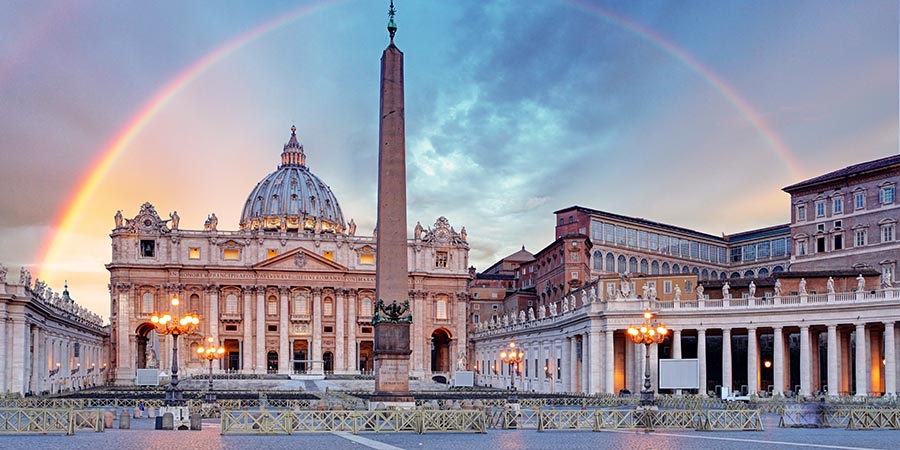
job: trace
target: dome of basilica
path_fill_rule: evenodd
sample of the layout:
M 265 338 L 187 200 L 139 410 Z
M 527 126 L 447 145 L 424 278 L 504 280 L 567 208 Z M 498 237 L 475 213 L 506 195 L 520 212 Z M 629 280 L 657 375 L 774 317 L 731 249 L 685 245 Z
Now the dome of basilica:
M 296 136 L 296 127 L 291 127 L 292 134 L 281 155 L 281 163 L 276 170 L 261 180 L 251 192 L 246 201 L 241 215 L 240 228 L 244 230 L 279 230 L 290 231 L 307 230 L 342 233 L 347 229 L 341 209 L 331 189 L 309 170 L 305 163 L 305 153 Z

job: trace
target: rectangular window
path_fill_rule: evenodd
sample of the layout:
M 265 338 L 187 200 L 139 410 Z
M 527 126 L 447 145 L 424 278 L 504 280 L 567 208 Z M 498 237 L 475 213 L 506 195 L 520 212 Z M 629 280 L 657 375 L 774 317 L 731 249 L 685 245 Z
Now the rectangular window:
M 890 204 L 894 202 L 894 198 L 895 190 L 894 186 L 886 186 L 881 188 L 880 193 L 880 204 Z
M 671 280 L 668 280 L 664 281 L 664 293 L 667 294 L 671 294 L 672 292 L 672 282 Z
M 645 249 L 649 247 L 649 237 L 647 232 L 642 230 L 641 230 L 639 231 L 638 232 L 638 246 L 641 248 Z
M 79 358 L 80 356 L 80 343 L 76 342 L 73 346 L 73 357 L 75 358 Z
M 858 247 L 865 246 L 867 242 L 866 243 L 867 239 L 866 230 L 862 229 L 855 231 L 855 246 Z
M 865 208 L 865 194 L 864 190 L 859 192 L 854 193 L 854 209 L 857 210 L 861 210 Z
M 333 333 L 334 331 L 334 327 L 332 326 L 325 326 L 324 329 L 324 333 Z
M 690 256 L 690 241 L 689 241 L 685 239 L 681 239 L 680 242 L 680 252 L 681 256 L 686 257 Z
M 665 235 L 660 235 L 659 239 L 660 241 L 660 251 L 667 254 L 670 253 L 669 244 L 669 237 Z
M 799 240 L 797 243 L 797 255 L 800 256 L 805 256 L 807 253 L 807 241 L 805 240 Z
M 833 238 L 833 250 L 839 250 L 843 249 L 843 235 L 841 234 L 835 234 Z
M 699 259 L 699 242 L 694 241 L 690 241 L 690 257 L 693 259 Z
M 604 223 L 603 225 L 604 241 L 610 243 L 615 242 L 615 225 L 608 223 Z
M 278 253 L 277 249 L 267 249 L 267 259 L 271 259 L 277 256 L 279 254 Z
M 719 258 L 718 259 L 720 264 L 726 264 L 727 262 L 727 248 L 725 247 L 718 247 Z
M 842 220 L 835 220 L 833 224 L 834 229 L 841 229 L 842 227 Z
M 772 252 L 772 257 L 780 257 L 785 255 L 785 240 L 781 239 L 777 239 L 772 241 L 771 240 Z
M 833 211 L 832 209 L 833 214 L 841 214 L 843 211 L 843 197 L 837 197 L 833 198 Z
M 239 258 L 239 250 L 237 249 L 224 249 L 223 252 L 223 259 L 228 260 L 238 260 Z
M 435 258 L 435 267 L 440 268 L 448 268 L 448 252 L 444 251 L 437 251 Z
M 194 260 L 200 259 L 200 248 L 196 247 L 190 247 L 189 250 L 189 259 Z
M 825 224 L 821 223 L 819 225 L 818 223 L 816 227 L 817 231 L 818 232 L 824 232 L 825 230 Z
M 322 254 L 324 258 L 330 261 L 333 261 L 334 257 L 334 255 L 332 251 L 323 251 L 323 254 Z
M 798 205 L 796 210 L 797 214 L 797 221 L 805 221 L 806 219 L 806 206 L 804 205 Z
M 887 224 L 882 226 L 882 242 L 893 242 L 895 239 L 895 224 Z
M 816 252 L 818 253 L 822 253 L 826 251 L 826 244 L 825 237 L 821 236 L 816 238 Z
M 233 332 L 237 331 L 237 325 L 226 325 L 225 327 L 225 331 Z
M 760 242 L 757 246 L 757 259 L 768 259 L 770 256 L 770 247 L 771 245 L 769 241 L 764 242 Z
M 572 273 L 571 271 L 571 278 L 573 279 L 577 279 L 579 278 L 578 273 L 577 271 L 573 271 Z
M 692 282 L 691 280 L 687 280 L 684 282 L 685 288 L 685 292 L 688 293 L 692 292 Z
M 374 254 L 360 254 L 359 257 L 359 264 L 362 265 L 374 265 Z
M 700 243 L 699 245 L 700 259 L 704 261 L 709 261 L 709 245 L 705 243 Z
M 332 301 L 327 301 L 323 302 L 323 314 L 326 316 L 333 316 L 334 314 L 334 305 Z
M 278 330 L 278 329 L 277 325 L 268 325 L 267 328 L 268 332 L 277 332 Z M 326 327 L 326 331 L 327 333 L 327 328 L 329 327 Z
M 654 233 L 649 233 L 649 246 L 650 250 L 657 251 L 659 248 L 659 235 Z
M 274 301 L 269 301 L 267 304 L 267 315 L 274 316 L 278 315 L 277 308 L 277 301 L 272 300 Z
M 627 228 L 627 245 L 630 247 L 636 247 L 637 245 L 637 230 L 636 230 L 632 228 Z
M 756 244 L 750 244 L 748 245 L 744 245 L 742 248 L 743 257 L 743 261 L 752 261 L 756 259 Z
M 824 217 L 825 215 L 825 202 L 824 200 L 820 200 L 815 202 L 815 207 L 816 217 Z
M 602 232 L 603 225 L 602 222 L 591 220 L 591 239 L 595 241 L 600 241 L 603 239 Z
M 473 323 L 479 323 L 479 314 L 474 314 L 473 317 Z
M 792 238 L 789 237 L 784 239 L 784 243 L 787 255 L 791 255 L 792 251 L 792 245 L 791 247 Z
M 440 299 L 436 303 L 436 309 L 435 318 L 439 320 L 447 320 L 447 304 L 446 300 Z
M 734 263 L 740 263 L 742 260 L 742 248 L 736 246 L 731 249 L 731 262 Z
M 615 229 L 616 244 L 621 245 L 625 245 L 626 241 L 626 228 L 622 226 L 616 226 Z
M 155 240 L 140 240 L 140 246 L 141 256 L 144 257 L 151 257 L 151 258 L 155 256 Z

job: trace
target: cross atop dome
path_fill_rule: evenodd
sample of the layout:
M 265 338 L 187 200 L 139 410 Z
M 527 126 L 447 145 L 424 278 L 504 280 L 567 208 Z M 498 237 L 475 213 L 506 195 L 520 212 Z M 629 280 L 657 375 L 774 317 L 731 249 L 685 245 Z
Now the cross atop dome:
M 305 154 L 302 146 L 299 142 L 296 135 L 296 126 L 291 126 L 291 136 L 288 142 L 284 146 L 281 156 L 281 164 L 279 168 L 284 166 L 295 165 L 305 166 Z

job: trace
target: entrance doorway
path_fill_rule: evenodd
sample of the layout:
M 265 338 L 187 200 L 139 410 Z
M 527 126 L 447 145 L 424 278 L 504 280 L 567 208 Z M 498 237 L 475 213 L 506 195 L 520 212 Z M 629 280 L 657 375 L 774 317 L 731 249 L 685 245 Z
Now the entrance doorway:
M 431 372 L 450 372 L 450 349 L 451 337 L 448 330 L 441 328 L 436 330 L 432 334 L 431 357 Z
M 308 358 L 308 341 L 304 340 L 295 340 L 293 344 L 293 372 L 299 374 L 306 373 L 308 365 L 306 361 Z
M 149 345 L 149 341 L 151 337 L 151 333 L 154 329 L 153 325 L 149 323 L 144 323 L 139 325 L 136 331 L 136 344 L 135 367 L 138 369 L 143 369 L 147 368 L 147 350 Z
M 327 373 L 332 373 L 334 369 L 333 368 L 333 353 L 329 351 L 324 353 L 323 356 L 324 371 Z
M 224 339 L 223 344 L 225 351 L 224 363 L 226 371 L 236 371 L 240 370 L 240 363 L 241 359 L 240 344 L 237 339 Z
M 278 356 L 277 352 L 273 351 L 269 351 L 267 354 L 267 371 L 270 373 L 277 373 L 278 369 Z
M 359 370 L 364 373 L 369 373 L 373 371 L 373 341 L 360 341 L 359 346 Z

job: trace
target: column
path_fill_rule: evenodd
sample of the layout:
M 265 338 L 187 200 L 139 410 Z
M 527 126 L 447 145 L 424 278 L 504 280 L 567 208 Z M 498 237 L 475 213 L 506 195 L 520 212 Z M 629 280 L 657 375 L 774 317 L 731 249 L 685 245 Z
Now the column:
M 357 348 L 356 331 L 358 326 L 357 313 L 357 291 L 352 289 L 349 291 L 348 304 L 348 326 L 347 333 L 348 347 L 347 345 L 348 354 L 347 358 L 348 362 L 348 369 L 354 373 L 357 373 L 359 368 L 358 363 Z M 417 319 L 414 315 L 414 321 Z
M 0 302 L 0 393 L 4 393 L 8 391 L 9 387 L 8 380 L 7 362 L 10 358 L 7 347 L 7 304 L 3 302 Z
M 868 396 L 866 357 L 866 342 L 865 323 L 857 323 L 855 326 L 856 330 L 855 339 L 855 359 L 856 377 L 855 396 Z
M 10 372 L 11 376 L 9 387 L 9 392 L 24 394 L 26 387 L 24 383 L 25 366 L 26 362 L 25 355 L 27 348 L 28 333 L 26 332 L 25 321 L 24 317 L 20 314 L 10 314 L 10 319 L 12 331 L 11 347 L 12 349 L 12 357 L 10 361 L 11 368 Z
M 697 356 L 699 364 L 699 394 L 702 396 L 706 396 L 708 392 L 707 379 L 707 365 L 706 342 L 706 329 L 697 329 Z
M 291 350 L 289 347 L 289 300 L 290 288 L 281 288 L 279 292 L 280 296 L 279 315 L 279 357 L 278 372 L 282 374 L 290 374 L 290 360 L 292 359 Z
M 651 389 L 658 393 L 659 389 L 658 384 L 658 363 L 659 345 L 651 345 L 649 348 L 650 356 L 649 365 L 650 363 L 651 383 Z M 644 346 L 646 351 L 648 347 Z
M 879 329 L 873 327 L 869 329 L 867 346 L 869 357 L 868 365 L 869 369 L 869 391 L 876 395 L 884 392 L 883 387 L 883 381 L 884 365 L 882 364 L 883 336 Z
M 414 291 L 413 302 L 414 302 L 413 311 L 414 316 L 413 321 L 413 336 L 411 339 L 411 344 L 413 352 L 412 357 L 412 368 L 413 372 L 421 376 L 430 371 L 430 366 L 426 368 L 425 359 L 425 344 L 427 340 L 424 331 L 424 320 L 426 316 L 425 309 L 425 291 Z
M 827 325 L 827 392 L 828 396 L 835 397 L 839 395 L 838 358 L 839 351 L 838 347 L 837 330 L 837 324 Z
M 35 394 L 39 393 L 39 389 L 40 381 L 45 374 L 42 368 L 40 352 L 41 354 L 41 334 L 39 328 L 35 326 L 32 330 L 32 349 L 31 378 L 31 385 L 29 389 Z
M 262 374 L 267 372 L 266 362 L 266 300 L 265 296 L 266 290 L 265 286 L 256 286 L 256 303 L 257 307 L 256 318 L 256 347 L 255 352 L 256 356 L 255 361 L 255 372 Z
M 219 333 L 218 329 L 219 323 L 218 300 L 218 286 L 214 285 L 210 285 L 208 288 L 208 297 L 209 301 L 207 322 L 208 321 L 209 334 L 213 337 L 214 342 L 219 343 Z
M 344 334 L 345 325 L 344 298 L 346 294 L 346 289 L 340 288 L 336 290 L 335 307 L 335 338 L 334 371 L 337 373 L 342 373 L 346 371 L 345 352 L 345 332 Z
M 574 335 L 571 340 L 571 352 L 570 369 L 569 371 L 571 379 L 570 383 L 572 392 L 581 392 L 580 372 L 578 369 L 578 335 Z
M 811 391 L 811 350 L 809 330 L 809 325 L 804 325 L 800 327 L 800 388 L 799 395 L 804 396 L 810 395 Z
M 773 336 L 773 386 L 772 395 L 781 395 L 784 393 L 785 379 L 785 362 L 783 328 L 781 327 L 774 327 Z
M 748 391 L 748 395 L 758 395 L 759 377 L 759 363 L 757 331 L 755 327 L 748 327 L 748 345 L 747 368 Z
M 572 354 L 573 356 L 571 338 L 562 339 L 562 351 L 563 355 L 562 358 L 561 375 L 562 387 L 565 392 L 573 392 L 574 390 L 571 383 L 572 379 L 570 373 Z
M 851 384 L 851 355 L 850 336 L 851 332 L 848 328 L 844 330 L 838 330 L 839 354 L 839 393 L 850 393 L 852 389 Z
M 731 392 L 732 388 L 732 364 L 731 341 L 731 329 L 722 329 L 722 382 L 723 388 L 727 388 L 728 392 Z
M 252 305 L 251 288 L 245 286 L 243 289 L 243 297 L 244 301 L 243 310 L 243 314 L 244 336 L 241 350 L 242 358 L 242 373 L 252 373 L 253 367 L 253 334 Z
M 135 374 L 136 360 L 131 351 L 133 344 L 131 339 L 134 331 L 130 329 L 131 309 L 131 302 L 135 299 L 134 295 L 130 296 L 131 287 L 124 284 L 116 284 L 117 297 L 117 310 L 115 328 L 117 341 L 116 352 L 116 361 L 115 374 L 112 375 L 116 381 L 116 384 L 132 384 Z M 55 367 L 55 362 L 59 362 L 59 354 L 55 353 L 54 369 Z M 112 366 L 107 370 L 113 370 Z
M 312 324 L 313 328 L 312 349 L 312 359 L 316 361 L 311 364 L 311 373 L 316 374 L 324 374 L 324 364 L 321 362 L 323 353 L 322 348 L 322 319 L 323 315 L 322 306 L 322 288 L 313 288 L 313 319 Z
M 605 332 L 605 381 L 605 393 L 614 394 L 615 388 L 615 363 L 614 340 L 614 330 L 610 329 Z
M 672 359 L 682 359 L 682 347 L 681 343 L 682 331 L 678 329 L 673 330 L 672 351 Z M 675 389 L 675 395 L 679 396 L 683 394 L 681 389 Z
M 593 351 L 592 341 L 589 333 L 582 334 L 582 346 L 581 375 L 581 391 L 585 393 L 590 393 L 593 387 L 591 383 L 590 358 Z
M 885 322 L 884 337 L 885 349 L 884 347 L 885 361 L 884 371 L 885 391 L 885 396 L 892 396 L 896 394 L 896 352 L 894 326 L 894 322 Z

